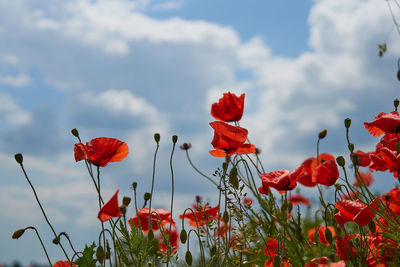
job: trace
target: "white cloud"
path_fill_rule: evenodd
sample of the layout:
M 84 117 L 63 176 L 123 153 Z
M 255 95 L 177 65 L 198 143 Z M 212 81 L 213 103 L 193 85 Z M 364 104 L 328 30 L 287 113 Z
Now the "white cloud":
M 155 11 L 160 11 L 173 10 L 178 9 L 182 7 L 184 3 L 184 1 L 180 0 L 182 1 L 168 1 L 160 3 L 156 3 L 152 5 L 151 9 Z
M 30 85 L 32 81 L 31 77 L 25 73 L 19 73 L 21 74 L 13 75 L 1 75 L 0 73 L 0 84 L 7 85 L 14 87 L 24 87 Z
M 31 120 L 31 118 L 30 114 L 22 110 L 15 102 L 13 98 L 9 95 L 4 93 L 0 93 L 0 103 L 2 103 L 0 106 L 0 121 L 6 122 L 8 124 L 14 126 L 20 126 L 28 124 Z

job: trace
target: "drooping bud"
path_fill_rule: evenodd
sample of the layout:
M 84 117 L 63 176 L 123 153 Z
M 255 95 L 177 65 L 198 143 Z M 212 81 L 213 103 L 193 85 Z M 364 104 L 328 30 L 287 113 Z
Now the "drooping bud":
M 14 239 L 18 239 L 19 238 L 24 234 L 25 230 L 26 229 L 19 229 L 15 231 L 14 232 L 12 235 L 13 240 Z
M 190 251 L 188 250 L 185 255 L 185 259 L 186 263 L 190 266 L 192 265 L 192 255 Z
M 318 136 L 319 139 L 324 139 L 326 137 L 327 133 L 327 129 L 325 129 L 321 131 Z
M 350 128 L 351 124 L 351 119 L 350 118 L 346 118 L 344 121 L 344 126 L 345 124 L 346 129 Z
M 154 140 L 157 142 L 155 143 L 159 143 L 160 139 L 160 134 L 159 133 L 155 133 L 154 136 Z
M 61 237 L 57 236 L 52 240 L 52 242 L 57 245 L 60 243 L 60 238 Z
M 328 242 L 328 243 L 332 243 L 333 238 L 332 233 L 327 226 L 325 229 L 325 237 Z
M 177 135 L 173 135 L 172 137 L 172 141 L 175 145 L 177 143 L 178 137 Z
M 96 257 L 98 261 L 102 264 L 105 258 L 105 253 L 103 248 L 100 244 L 96 251 Z
M 21 153 L 17 153 L 16 155 L 15 153 L 15 160 L 18 162 L 16 163 L 22 164 L 23 162 L 23 157 Z
M 75 128 L 74 127 L 71 131 L 71 132 L 75 137 L 79 138 L 79 133 L 77 129 Z
M 187 238 L 187 234 L 185 229 L 182 229 L 180 233 L 180 239 L 181 243 L 184 243 L 182 244 L 186 243 Z

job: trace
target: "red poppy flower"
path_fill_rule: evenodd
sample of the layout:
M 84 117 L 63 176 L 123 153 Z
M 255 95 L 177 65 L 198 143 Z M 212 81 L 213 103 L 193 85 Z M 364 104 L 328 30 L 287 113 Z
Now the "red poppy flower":
M 319 239 L 321 243 L 326 245 L 330 245 L 331 244 L 327 241 L 325 233 L 326 229 L 328 229 L 331 233 L 333 238 L 336 234 L 334 228 L 331 226 L 320 226 L 318 229 L 318 231 Z M 314 235 L 316 231 L 316 228 L 311 228 L 308 232 L 308 234 L 307 234 L 310 241 L 311 242 L 315 244 L 316 242 L 314 238 Z
M 357 156 L 358 162 L 357 162 L 359 166 L 364 167 L 370 166 L 369 165 L 371 161 L 369 155 L 372 153 L 370 152 L 366 153 L 361 150 L 358 150 L 352 153 Z
M 397 151 L 396 145 L 398 141 L 397 136 L 397 134 L 391 134 L 387 133 L 382 137 L 380 141 L 376 146 L 376 152 L 385 147 L 393 151 Z
M 97 218 L 102 222 L 104 222 L 114 217 L 121 217 L 122 215 L 120 211 L 119 205 L 118 202 L 118 198 L 119 188 L 114 195 L 103 205 L 98 214 Z
M 360 184 L 364 184 L 363 183 L 367 186 L 370 186 L 373 182 L 374 180 L 371 173 L 369 172 L 363 172 L 359 171 L 359 177 L 356 173 L 356 178 L 354 182 L 354 186 L 360 187 L 361 186 L 358 181 L 360 179 L 364 182 Z
M 379 207 L 379 199 L 377 198 L 368 205 L 365 204 L 360 201 L 342 200 L 335 203 L 335 207 L 340 211 L 334 215 L 334 217 L 338 224 L 342 227 L 346 223 L 350 221 L 354 222 L 361 226 L 367 225 L 374 217 Z
M 317 166 L 313 172 L 312 176 L 312 180 L 313 182 L 327 186 L 331 186 L 336 183 L 337 179 L 339 178 L 339 174 L 337 166 L 335 161 L 333 160 L 328 160 Z
M 272 260 L 273 262 L 274 260 L 276 255 L 276 251 L 278 248 L 278 244 L 279 244 L 278 240 L 273 238 L 269 238 L 267 242 L 264 247 L 264 255 L 265 255 L 269 256 Z
M 243 94 L 239 97 L 229 92 L 228 93 L 224 93 L 222 98 L 216 103 L 212 104 L 211 109 L 211 115 L 216 119 L 222 121 L 228 122 L 239 121 L 242 117 L 244 106 L 244 102 L 245 94 Z
M 171 216 L 170 212 L 162 209 L 151 209 L 151 213 L 149 214 L 149 209 L 147 208 L 143 208 L 137 211 L 137 216 L 134 217 L 129 220 L 129 223 L 132 228 L 134 224 L 137 228 L 140 225 L 141 228 L 144 233 L 147 233 L 149 230 L 149 216 L 150 214 L 150 224 L 153 231 L 155 231 L 159 230 L 160 226 L 164 226 L 167 224 L 171 224 L 175 227 L 175 222 L 172 220 L 170 216 Z
M 179 240 L 179 235 L 175 229 L 172 229 L 169 239 L 171 250 L 172 253 L 174 253 L 178 250 Z M 162 252 L 165 253 L 167 252 L 167 246 L 162 235 L 160 235 L 159 238 L 159 247 Z M 165 232 L 165 239 L 166 237 L 168 242 L 168 237 L 169 229 L 166 229 Z
M 385 204 L 390 211 L 398 215 L 400 215 L 400 189 L 396 187 L 390 190 L 390 191 L 383 195 L 381 197 L 382 202 L 385 203 Z
M 389 172 L 393 173 L 394 177 L 398 179 L 400 178 L 400 154 L 385 147 L 384 147 L 377 151 L 377 152 L 370 155 L 371 161 L 370 169 L 373 170 L 380 171 L 384 171 L 388 170 Z
M 320 154 L 318 158 L 318 162 L 317 163 L 317 158 L 313 157 L 306 159 L 298 168 L 304 170 L 301 172 L 299 172 L 299 175 L 296 181 L 303 185 L 309 187 L 314 187 L 317 183 L 313 180 L 312 176 L 315 169 L 323 162 L 325 162 L 331 160 L 335 161 L 335 159 L 333 155 L 326 153 L 322 153 L 324 154 Z
M 52 265 L 54 266 L 52 267 L 70 267 L 71 265 L 69 261 L 58 261 Z M 76 264 L 72 263 L 72 266 L 75 267 L 76 267 Z
M 78 161 L 85 159 L 89 160 L 93 165 L 98 166 L 104 167 L 110 162 L 118 162 L 123 160 L 127 156 L 129 151 L 128 147 L 126 143 L 116 139 L 112 138 L 101 137 L 93 139 L 85 145 L 81 143 L 76 143 L 74 148 L 75 160 Z
M 383 112 L 379 114 L 378 115 L 372 122 L 364 122 L 365 127 L 369 132 L 372 135 L 377 137 L 385 133 L 396 133 L 396 132 L 400 126 L 400 119 L 399 114 L 397 111 L 393 111 L 389 113 L 386 113 Z
M 193 212 L 189 211 L 185 213 L 184 218 L 188 219 L 188 223 L 190 226 L 197 227 L 198 222 L 198 226 L 202 226 L 206 224 L 212 220 L 216 220 L 218 217 L 218 211 L 219 207 L 218 205 L 213 208 L 212 208 L 208 206 L 204 207 L 204 209 L 198 210 Z M 181 214 L 179 218 L 181 219 L 183 218 L 183 214 Z M 196 222 L 197 219 L 197 224 Z
M 303 195 L 299 194 L 292 194 L 291 196 L 290 194 L 289 201 L 294 205 L 303 204 L 307 206 L 311 205 L 310 204 L 310 203 L 309 199 L 305 198 Z
M 297 176 L 292 173 L 291 173 L 287 170 L 278 170 L 268 173 L 264 173 L 260 175 L 260 177 L 262 181 L 262 186 L 260 186 L 258 190 L 262 194 L 268 194 L 268 190 L 270 187 L 274 188 L 279 191 L 286 191 L 293 190 L 296 186 L 297 185 L 296 180 Z
M 247 139 L 248 131 L 242 127 L 234 126 L 228 124 L 223 122 L 217 121 L 209 123 L 214 130 L 214 135 L 213 139 L 211 143 L 215 149 L 208 152 L 215 157 L 224 157 L 227 155 L 240 154 L 255 153 L 255 146 L 252 144 L 244 144 Z
M 346 261 L 353 257 L 358 257 L 358 254 L 353 246 L 350 246 L 349 242 L 351 238 L 350 234 L 348 234 L 343 237 L 338 236 L 335 241 L 336 249 L 336 254 L 339 259 Z

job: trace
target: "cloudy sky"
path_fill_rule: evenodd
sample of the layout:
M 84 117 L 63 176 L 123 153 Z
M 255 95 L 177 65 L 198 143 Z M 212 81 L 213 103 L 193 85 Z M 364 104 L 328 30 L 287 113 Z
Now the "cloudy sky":
M 209 113 L 211 103 L 216 102 L 224 92 L 246 93 L 245 110 L 241 125 L 249 130 L 249 138 L 263 150 L 262 159 L 267 170 L 293 168 L 315 152 L 316 135 L 321 129 L 328 128 L 328 138 L 322 142 L 321 150 L 336 155 L 346 153 L 343 119 L 349 116 L 353 120 L 351 135 L 357 149 L 372 150 L 377 140 L 369 136 L 361 122 L 371 121 L 376 114 L 393 110 L 392 101 L 399 96 L 399 83 L 396 78 L 397 60 L 400 56 L 400 42 L 385 0 L 283 0 L 279 1 L 233 0 L 74 0 L 68 1 L 0 0 L 0 210 L 1 229 L 0 234 L 0 263 L 19 259 L 26 264 L 32 261 L 45 262 L 45 257 L 32 232 L 28 232 L 19 240 L 10 240 L 11 233 L 16 229 L 32 225 L 38 227 L 55 262 L 62 254 L 51 243 L 51 235 L 29 188 L 12 155 L 18 152 L 24 153 L 24 163 L 48 214 L 58 232 L 67 231 L 78 248 L 97 239 L 97 202 L 94 189 L 82 163 L 74 163 L 73 146 L 76 141 L 69 131 L 76 127 L 85 141 L 101 136 L 114 137 L 129 143 L 130 154 L 123 162 L 111 164 L 102 170 L 102 185 L 106 200 L 120 187 L 120 196 L 133 194 L 129 188 L 133 181 L 138 181 L 141 194 L 149 189 L 154 148 L 153 133 L 161 132 L 161 150 L 158 160 L 155 201 L 156 208 L 169 208 L 170 176 L 168 165 L 172 134 L 180 136 L 178 143 L 191 142 L 193 146 L 190 152 L 194 161 L 207 173 L 211 173 L 222 163 L 208 155 L 213 132 L 208 124 L 212 119 Z M 178 150 L 175 156 L 176 206 L 178 210 L 190 205 L 197 193 L 204 196 L 214 205 L 213 187 L 190 169 L 182 151 Z M 387 190 L 395 183 L 392 177 L 382 175 L 375 184 L 377 190 Z M 383 58 L 378 58 L 378 44 L 387 42 L 388 51 Z

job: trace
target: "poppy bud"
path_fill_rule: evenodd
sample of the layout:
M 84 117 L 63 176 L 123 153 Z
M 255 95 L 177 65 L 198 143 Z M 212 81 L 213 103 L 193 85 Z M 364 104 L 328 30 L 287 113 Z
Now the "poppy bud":
M 328 243 L 332 243 L 332 238 L 333 240 L 332 233 L 327 226 L 325 229 L 325 236 L 326 240 Z
M 26 229 L 19 229 L 15 231 L 14 232 L 12 235 L 13 240 L 14 239 L 18 239 L 19 238 L 24 234 L 25 230 Z
M 400 102 L 399 99 L 395 99 L 394 102 L 394 106 L 397 111 L 397 109 L 398 107 Z
M 350 118 L 346 118 L 344 122 L 344 124 L 346 128 L 346 129 L 350 128 L 351 123 L 351 119 Z
M 186 262 L 189 266 L 192 265 L 192 255 L 190 251 L 188 250 L 185 255 L 185 260 Z
M 18 162 L 16 163 L 22 164 L 23 162 L 23 157 L 21 153 L 17 153 L 16 155 L 15 153 L 15 160 Z
M 354 150 L 354 144 L 350 143 L 348 146 L 349 149 L 352 153 Z
M 144 195 L 144 200 L 147 201 L 151 198 L 151 194 L 148 192 L 147 191 Z
M 52 242 L 57 245 L 60 243 L 60 238 L 61 237 L 57 236 L 52 240 Z
M 343 156 L 338 156 L 336 159 L 337 164 L 342 167 L 346 166 L 345 165 L 345 160 Z
M 326 137 L 327 133 L 327 129 L 325 129 L 321 131 L 318 136 L 320 140 L 321 139 L 324 139 Z
M 132 185 L 132 189 L 135 190 L 136 190 L 137 186 L 137 182 L 133 182 Z
M 173 135 L 172 137 L 172 141 L 174 144 L 177 143 L 178 137 L 177 135 Z
M 400 80 L 400 68 L 397 73 L 397 79 Z
M 374 233 L 375 235 L 376 230 L 376 226 L 374 222 L 371 220 L 368 225 L 369 229 L 373 235 Z
M 97 248 L 96 253 L 96 257 L 98 261 L 102 264 L 105 258 L 105 255 L 103 247 L 101 245 Z
M 385 195 L 385 202 L 389 201 L 390 197 L 390 195 Z
M 150 229 L 148 233 L 148 238 L 149 240 L 153 240 L 154 238 L 154 232 Z
M 186 242 L 187 238 L 187 234 L 185 229 L 182 229 L 180 233 L 180 239 L 181 243 L 185 244 L 184 243 Z
M 75 128 L 74 127 L 71 131 L 71 132 L 75 137 L 79 138 L 79 133 L 77 129 Z
M 229 220 L 229 213 L 225 210 L 223 214 L 223 220 L 226 224 Z
M 160 134 L 159 133 L 155 133 L 154 135 L 154 139 L 158 144 L 160 140 Z
M 106 259 L 110 259 L 111 250 L 109 244 L 108 240 L 106 240 L 106 250 L 105 257 Z
M 122 202 L 124 206 L 128 206 L 130 204 L 131 200 L 131 198 L 129 197 L 125 197 L 127 196 L 123 197 L 123 198 Z

